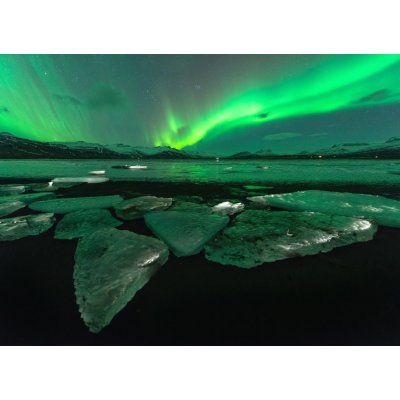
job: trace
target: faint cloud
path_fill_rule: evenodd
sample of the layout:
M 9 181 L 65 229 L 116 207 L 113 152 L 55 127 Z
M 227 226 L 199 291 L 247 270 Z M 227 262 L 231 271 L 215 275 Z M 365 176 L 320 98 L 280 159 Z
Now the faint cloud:
M 368 95 L 361 98 L 353 102 L 356 103 L 365 103 L 384 100 L 392 96 L 389 90 L 387 89 L 383 89 L 373 92 Z
M 264 136 L 264 140 L 269 141 L 278 141 L 292 139 L 297 137 L 304 136 L 300 133 L 292 132 L 281 132 L 283 133 L 279 133 L 271 134 Z
M 87 100 L 87 106 L 92 109 L 99 109 L 111 107 L 121 107 L 126 105 L 126 99 L 123 92 L 108 85 L 97 85 L 94 89 L 90 95 Z
M 8 113 L 10 112 L 8 108 L 5 106 L 0 106 L 0 113 Z

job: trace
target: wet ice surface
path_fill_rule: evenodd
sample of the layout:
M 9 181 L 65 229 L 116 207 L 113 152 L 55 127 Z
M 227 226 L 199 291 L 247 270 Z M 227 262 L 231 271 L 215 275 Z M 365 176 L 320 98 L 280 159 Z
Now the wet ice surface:
M 55 222 L 54 215 L 50 213 L 45 214 L 29 215 L 11 218 L 0 219 L 0 241 L 8 241 L 20 239 L 29 236 L 41 234 L 51 228 Z
M 205 246 L 206 259 L 226 265 L 232 265 L 243 268 L 252 268 L 267 262 L 272 262 L 283 259 L 315 254 L 329 251 L 336 247 L 348 245 L 357 242 L 371 240 L 377 227 L 368 221 L 364 220 L 340 216 L 306 212 L 271 212 L 259 210 L 248 210 L 237 216 L 232 225 L 226 228 Z
M 90 234 L 102 228 L 121 226 L 122 222 L 112 217 L 110 211 L 101 209 L 90 209 L 88 210 L 83 210 L 69 213 L 65 215 L 57 225 L 55 232 L 55 239 L 73 239 Z
M 90 235 L 80 239 L 75 255 L 74 282 L 76 297 L 82 319 L 92 332 L 98 332 L 110 323 L 112 319 L 135 295 L 150 279 L 153 275 L 168 259 L 168 248 L 159 240 L 127 231 L 123 231 L 111 228 L 96 231 Z
M 140 218 L 146 213 L 152 211 L 156 211 L 168 209 L 172 203 L 172 198 L 167 198 L 151 196 L 140 196 L 135 198 L 124 200 L 116 205 L 115 206 L 116 215 L 120 218 L 124 220 L 132 220 Z
M 52 212 L 58 214 L 62 214 L 82 210 L 97 208 L 110 208 L 122 201 L 122 197 L 118 195 L 112 195 L 110 196 L 84 197 L 70 198 L 60 198 L 48 200 L 38 201 L 30 204 L 29 206 L 32 210 L 44 212 Z
M 202 212 L 190 211 L 162 211 L 146 214 L 144 218 L 147 225 L 155 235 L 165 242 L 176 256 L 189 256 L 199 253 L 203 248 L 206 242 L 215 236 L 220 230 L 226 226 L 230 218 L 224 215 L 210 214 Z
M 371 219 L 380 225 L 391 227 L 400 227 L 400 201 L 387 198 L 382 196 L 362 194 L 313 190 L 281 194 L 275 194 L 248 198 L 253 202 L 290 210 L 323 212 L 324 213 L 363 218 Z

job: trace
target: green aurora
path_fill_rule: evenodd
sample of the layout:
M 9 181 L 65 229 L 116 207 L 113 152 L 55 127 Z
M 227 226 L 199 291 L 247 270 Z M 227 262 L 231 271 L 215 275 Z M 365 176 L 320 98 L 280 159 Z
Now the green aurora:
M 335 113 L 341 111 L 377 108 L 400 103 L 400 55 L 357 55 L 217 56 L 194 56 L 64 55 L 1 55 L 0 60 L 0 131 L 6 131 L 22 137 L 46 141 L 70 141 L 81 140 L 104 143 L 121 142 L 134 145 L 166 145 L 180 149 L 187 147 L 216 143 L 221 147 L 221 138 L 230 141 L 240 132 L 246 132 L 249 143 L 260 134 L 260 127 L 267 132 L 272 123 Z M 304 134 L 295 133 L 277 136 L 290 142 Z M 280 130 L 271 133 L 277 135 Z
M 388 73 L 388 69 L 400 61 L 400 55 L 369 55 L 367 56 L 354 56 L 324 64 L 310 72 L 294 79 L 290 79 L 276 86 L 270 87 L 265 87 L 242 94 L 227 96 L 226 103 L 222 103 L 214 112 L 198 118 L 182 118 L 177 114 L 167 111 L 166 116 L 166 130 L 160 135 L 156 135 L 155 145 L 168 145 L 180 149 L 216 135 L 226 134 L 231 130 L 239 126 L 248 126 L 267 123 L 274 120 L 321 113 L 326 113 L 338 110 L 377 105 L 396 102 L 400 100 L 400 83 L 398 67 Z M 395 95 L 385 95 L 387 90 L 381 91 L 382 86 L 396 93 Z M 189 128 L 182 134 L 181 126 Z M 188 110 L 184 115 L 191 115 Z

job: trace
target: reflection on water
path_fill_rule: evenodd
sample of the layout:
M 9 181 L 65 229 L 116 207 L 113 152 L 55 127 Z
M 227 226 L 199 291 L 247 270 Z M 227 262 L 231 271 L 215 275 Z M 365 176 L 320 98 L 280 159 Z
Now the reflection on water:
M 149 167 L 144 170 L 114 169 L 116 165 L 132 164 L 132 160 L 0 160 L 0 178 L 46 178 L 87 176 L 92 170 L 105 170 L 107 177 L 113 180 L 137 180 L 156 181 L 227 182 L 278 183 L 317 182 L 380 184 L 400 184 L 400 165 L 390 160 L 263 160 L 243 160 L 233 161 L 197 160 L 193 161 L 181 160 L 147 160 L 143 163 Z

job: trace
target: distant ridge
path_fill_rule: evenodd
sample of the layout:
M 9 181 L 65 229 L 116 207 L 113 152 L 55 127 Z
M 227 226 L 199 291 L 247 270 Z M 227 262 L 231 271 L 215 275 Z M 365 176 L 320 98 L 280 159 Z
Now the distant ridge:
M 95 143 L 88 143 L 83 141 L 71 142 L 44 142 L 21 138 L 3 131 L 0 135 L 0 158 L 5 159 L 40 159 L 44 158 L 49 159 L 169 159 L 216 158 L 213 156 L 201 155 L 198 153 L 192 153 L 167 147 L 135 147 L 123 144 L 107 145 L 103 145 Z
M 336 144 L 327 149 L 309 152 L 305 151 L 295 154 L 286 155 L 282 154 L 276 154 L 267 149 L 254 152 L 243 151 L 229 156 L 220 156 L 192 151 L 179 150 L 166 146 L 154 147 L 132 146 L 121 144 L 102 145 L 95 143 L 88 143 L 83 141 L 71 142 L 44 142 L 20 138 L 4 131 L 0 136 L 0 159 L 136 159 L 215 159 L 215 158 L 231 160 L 256 159 L 302 159 L 323 158 L 372 159 L 376 158 L 393 159 L 400 159 L 400 137 L 392 137 L 381 143 L 350 143 Z

